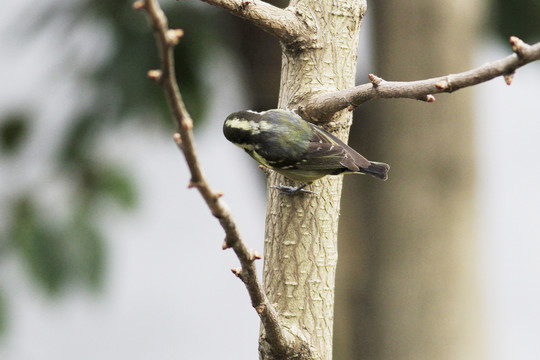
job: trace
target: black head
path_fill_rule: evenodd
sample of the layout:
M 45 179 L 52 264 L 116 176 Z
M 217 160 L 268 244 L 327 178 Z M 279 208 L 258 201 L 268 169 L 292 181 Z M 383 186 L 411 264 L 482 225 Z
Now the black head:
M 261 117 L 260 113 L 247 110 L 248 111 L 240 111 L 230 114 L 225 121 L 223 127 L 223 131 L 226 138 L 233 143 L 237 144 L 237 145 L 250 143 L 250 138 L 260 132 L 259 127 L 259 122 Z

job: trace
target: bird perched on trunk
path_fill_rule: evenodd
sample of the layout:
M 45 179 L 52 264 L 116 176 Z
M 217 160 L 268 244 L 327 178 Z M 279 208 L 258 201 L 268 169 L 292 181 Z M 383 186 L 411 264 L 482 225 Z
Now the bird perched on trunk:
M 297 187 L 292 187 L 280 185 L 278 189 L 287 194 L 295 194 L 314 181 L 327 175 L 337 175 L 345 173 L 368 174 L 383 180 L 388 178 L 389 165 L 378 162 L 371 162 L 335 136 L 315 125 L 304 120 L 297 114 L 287 110 L 274 109 L 258 113 L 250 110 L 236 112 L 229 115 L 224 123 L 223 130 L 225 137 L 231 142 L 245 150 L 251 157 L 264 166 L 274 170 L 288 178 L 303 183 Z

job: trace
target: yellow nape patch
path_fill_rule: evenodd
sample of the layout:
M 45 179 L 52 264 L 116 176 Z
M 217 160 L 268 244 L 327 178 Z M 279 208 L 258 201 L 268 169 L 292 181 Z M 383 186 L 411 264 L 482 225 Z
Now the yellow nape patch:
M 258 125 L 260 131 L 264 131 L 267 132 L 271 130 L 272 130 L 273 127 L 272 124 L 266 121 L 260 121 Z

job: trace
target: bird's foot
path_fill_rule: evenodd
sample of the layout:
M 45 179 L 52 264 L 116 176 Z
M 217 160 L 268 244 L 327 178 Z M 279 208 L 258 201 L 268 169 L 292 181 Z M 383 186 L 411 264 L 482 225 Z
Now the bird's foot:
M 316 194 L 316 192 L 304 189 L 307 185 L 308 184 L 304 184 L 300 186 L 296 187 L 283 185 L 284 184 L 279 184 L 278 186 L 274 186 L 280 193 L 286 195 L 290 196 L 302 193 Z

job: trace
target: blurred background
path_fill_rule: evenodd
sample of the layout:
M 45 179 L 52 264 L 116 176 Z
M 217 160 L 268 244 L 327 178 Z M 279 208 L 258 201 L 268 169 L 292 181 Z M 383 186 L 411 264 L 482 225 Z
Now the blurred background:
M 221 250 L 223 232 L 195 191 L 187 189 L 190 174 L 171 136 L 174 130 L 160 87 L 145 78 L 148 70 L 158 66 L 154 41 L 144 15 L 131 9 L 131 1 L 67 0 L 21 1 L 5 4 L 0 18 L 0 359 L 256 359 L 259 320 L 241 283 L 228 270 L 238 264 L 232 252 Z M 407 100 L 375 100 L 356 110 L 350 143 L 370 159 L 389 163 L 392 169 L 387 183 L 360 176 L 346 177 L 342 210 L 334 348 L 336 359 L 537 359 L 540 352 L 540 188 L 539 100 L 540 62 L 519 69 L 510 88 L 500 79 L 449 95 L 439 95 L 433 104 Z M 265 182 L 255 163 L 223 138 L 221 128 L 226 115 L 239 109 L 263 110 L 276 107 L 281 63 L 280 47 L 269 35 L 226 13 L 195 1 L 163 2 L 171 26 L 183 28 L 186 34 L 175 51 L 181 92 L 196 123 L 197 149 L 209 181 L 216 189 L 223 190 L 248 245 L 262 253 L 265 210 Z M 511 54 L 507 38 L 513 34 L 531 43 L 540 40 L 540 4 L 539 0 L 455 2 L 416 0 L 404 2 L 390 0 L 370 2 L 360 37 L 357 83 L 365 83 L 370 72 L 389 80 L 412 80 L 462 71 Z M 285 1 L 270 1 L 277 6 L 286 7 Z

